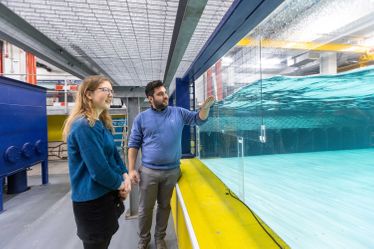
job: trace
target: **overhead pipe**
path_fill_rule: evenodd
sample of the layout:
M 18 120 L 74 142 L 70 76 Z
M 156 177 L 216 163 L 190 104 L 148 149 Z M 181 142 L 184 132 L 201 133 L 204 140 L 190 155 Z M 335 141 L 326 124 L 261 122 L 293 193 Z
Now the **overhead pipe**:
M 361 53 L 365 53 L 371 48 L 364 46 L 348 44 L 328 43 L 311 42 L 307 42 L 291 41 L 281 40 L 263 39 L 261 43 L 263 48 L 279 48 L 288 49 L 303 50 L 320 51 L 343 52 Z M 258 46 L 258 41 L 249 37 L 245 37 L 236 44 L 236 46 L 241 47 L 254 46 Z

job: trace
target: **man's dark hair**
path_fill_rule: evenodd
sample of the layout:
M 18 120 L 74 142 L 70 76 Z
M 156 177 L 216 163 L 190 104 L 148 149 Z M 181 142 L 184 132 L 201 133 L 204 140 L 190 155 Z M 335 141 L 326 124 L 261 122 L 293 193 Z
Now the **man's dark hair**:
M 164 86 L 163 82 L 159 80 L 154 80 L 156 81 L 152 81 L 148 83 L 145 89 L 145 93 L 147 97 L 149 96 L 153 96 L 154 92 L 154 89 L 159 87 Z

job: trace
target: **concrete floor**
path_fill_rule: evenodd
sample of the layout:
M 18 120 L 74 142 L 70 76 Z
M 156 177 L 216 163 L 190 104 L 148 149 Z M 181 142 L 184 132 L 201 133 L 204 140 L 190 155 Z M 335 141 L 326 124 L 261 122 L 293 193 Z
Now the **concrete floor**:
M 4 194 L 4 212 L 0 213 L 0 248 L 5 249 L 48 249 L 52 248 L 57 249 L 79 249 L 83 248 L 82 244 L 76 235 L 76 229 L 71 204 L 68 171 L 66 161 L 49 161 L 49 184 L 45 186 L 41 185 L 40 166 L 36 165 L 28 173 L 28 184 L 31 188 L 27 191 L 19 194 L 13 195 Z M 120 228 L 114 236 L 109 247 L 111 249 L 133 249 L 137 248 L 137 218 L 126 220 L 123 214 L 119 221 L 120 223 Z M 178 249 L 172 218 L 170 217 L 166 240 L 170 249 Z M 155 248 L 153 239 L 149 249 Z

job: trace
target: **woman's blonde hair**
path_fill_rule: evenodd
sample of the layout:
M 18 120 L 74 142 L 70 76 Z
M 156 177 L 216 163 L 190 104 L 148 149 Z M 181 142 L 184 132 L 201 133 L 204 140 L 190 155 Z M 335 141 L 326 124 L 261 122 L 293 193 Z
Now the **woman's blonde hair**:
M 76 97 L 75 104 L 69 116 L 64 123 L 62 137 L 63 135 L 63 141 L 67 142 L 67 138 L 69 134 L 72 123 L 79 117 L 84 117 L 88 120 L 91 127 L 93 127 L 96 120 L 94 107 L 92 102 L 87 96 L 87 91 L 95 91 L 103 82 L 107 81 L 112 85 L 111 81 L 107 77 L 99 75 L 92 75 L 94 76 L 89 76 L 85 78 L 83 82 L 79 87 Z M 113 131 L 112 119 L 108 111 L 109 110 L 105 110 L 100 114 L 99 119 L 104 123 L 105 127 Z

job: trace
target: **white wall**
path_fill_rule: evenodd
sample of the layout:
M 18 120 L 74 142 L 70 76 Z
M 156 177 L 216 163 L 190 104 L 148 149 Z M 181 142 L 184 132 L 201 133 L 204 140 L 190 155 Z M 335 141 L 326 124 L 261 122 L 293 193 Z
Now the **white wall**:
M 23 81 L 27 80 L 26 79 L 26 52 L 19 48 L 7 42 L 4 42 L 3 50 L 4 76 L 15 79 Z
M 22 81 L 26 81 L 26 52 L 16 46 L 11 44 L 8 42 L 4 41 L 3 50 L 4 74 L 4 76 Z M 35 59 L 39 62 L 45 64 L 53 70 L 49 72 L 44 68 L 37 67 L 37 80 L 63 80 L 67 79 L 72 80 L 76 80 L 80 79 L 76 77 L 38 58 Z

